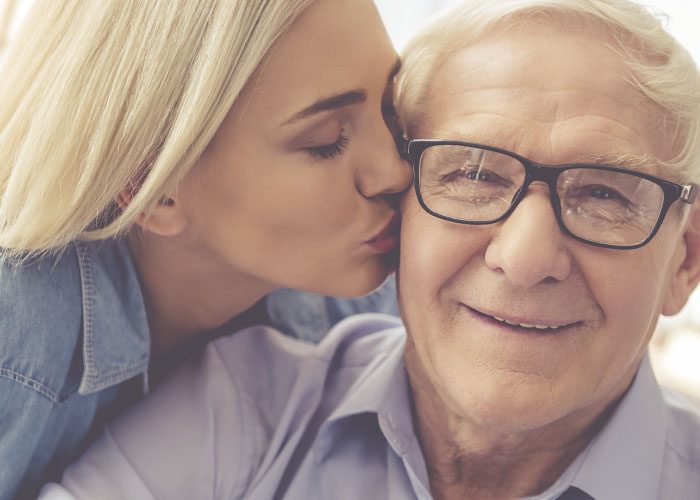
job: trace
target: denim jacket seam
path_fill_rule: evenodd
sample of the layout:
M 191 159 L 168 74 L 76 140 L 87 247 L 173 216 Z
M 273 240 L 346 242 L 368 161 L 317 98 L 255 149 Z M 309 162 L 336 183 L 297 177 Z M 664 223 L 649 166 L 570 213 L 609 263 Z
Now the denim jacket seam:
M 96 392 L 125 381 L 134 376 L 145 374 L 147 367 L 147 362 L 131 368 L 114 370 L 103 375 L 98 379 L 91 381 L 88 388 L 90 392 Z
M 45 384 L 36 379 L 23 374 L 19 372 L 8 368 L 0 367 L 0 377 L 16 382 L 40 394 L 48 399 L 54 404 L 60 404 L 79 391 L 79 383 L 71 384 L 71 386 L 60 392 L 50 388 Z M 90 393 L 107 388 L 117 383 L 120 383 L 129 378 L 145 373 L 148 364 L 146 359 L 137 365 L 124 369 L 117 369 L 105 374 L 98 380 L 94 380 L 90 385 Z
M 94 283 L 91 263 L 89 258 L 87 245 L 80 242 L 78 244 L 78 260 L 81 274 L 83 289 L 82 297 L 83 301 L 83 350 L 85 371 L 84 375 L 88 385 L 93 385 L 97 382 L 94 370 L 93 306 L 94 296 Z

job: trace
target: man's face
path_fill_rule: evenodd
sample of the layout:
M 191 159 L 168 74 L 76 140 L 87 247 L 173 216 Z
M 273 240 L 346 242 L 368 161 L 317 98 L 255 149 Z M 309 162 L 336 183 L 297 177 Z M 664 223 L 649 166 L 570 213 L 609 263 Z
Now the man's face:
M 661 312 L 675 312 L 668 302 L 668 293 L 684 255 L 679 211 L 673 207 L 659 233 L 648 245 L 636 250 L 612 250 L 586 245 L 562 234 L 555 219 L 546 185 L 534 183 L 514 213 L 503 222 L 484 226 L 459 225 L 433 217 L 421 209 L 413 192 L 404 198 L 399 279 L 400 304 L 410 337 L 407 365 L 412 381 L 424 380 L 452 412 L 480 424 L 513 431 L 533 429 L 604 406 L 621 393 L 630 382 Z M 465 140 L 504 148 L 544 164 L 575 163 L 589 157 L 631 154 L 663 159 L 668 157 L 657 113 L 626 81 L 626 68 L 610 47 L 613 42 L 602 32 L 587 30 L 559 33 L 538 24 L 496 34 L 451 56 L 434 74 L 425 116 L 414 137 Z M 544 330 L 510 324 L 562 327 Z M 651 170 L 659 176 L 674 179 L 668 172 Z

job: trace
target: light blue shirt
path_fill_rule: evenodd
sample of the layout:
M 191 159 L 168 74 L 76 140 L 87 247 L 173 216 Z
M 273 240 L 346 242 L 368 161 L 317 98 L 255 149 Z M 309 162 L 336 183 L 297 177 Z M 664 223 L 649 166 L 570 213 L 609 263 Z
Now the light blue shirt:
M 34 497 L 44 482 L 59 479 L 65 464 L 75 459 L 101 427 L 105 419 L 117 413 L 131 400 L 146 390 L 150 355 L 149 331 L 141 288 L 127 245 L 121 239 L 93 243 L 75 242 L 61 256 L 49 256 L 17 265 L 0 261 L 0 500 Z M 267 307 L 272 324 L 292 335 L 301 333 L 311 341 L 308 332 L 323 333 L 344 316 L 361 311 L 396 312 L 394 282 L 390 278 L 378 291 L 357 300 L 334 299 L 313 294 L 283 290 L 271 296 Z
M 431 498 L 426 467 L 412 423 L 408 382 L 403 361 L 405 331 L 398 319 L 378 314 L 363 314 L 342 321 L 317 347 L 285 336 L 267 327 L 255 327 L 212 342 L 200 357 L 183 366 L 173 378 L 117 421 L 77 464 L 68 469 L 62 486 L 51 485 L 45 489 L 43 499 L 209 499 L 357 499 L 398 500 Z M 547 491 L 533 498 L 540 500 L 556 498 L 573 485 L 597 500 L 697 500 L 700 496 L 700 418 L 677 400 L 664 398 L 645 358 L 632 385 L 599 434 Z

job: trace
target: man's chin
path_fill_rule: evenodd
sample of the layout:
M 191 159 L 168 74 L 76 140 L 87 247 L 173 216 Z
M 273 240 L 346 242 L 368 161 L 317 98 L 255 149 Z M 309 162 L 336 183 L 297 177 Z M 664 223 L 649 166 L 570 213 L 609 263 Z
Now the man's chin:
M 472 369 L 470 373 L 456 374 L 446 374 L 451 380 L 446 380 L 442 383 L 443 387 L 452 387 L 449 398 L 457 411 L 467 419 L 501 431 L 514 432 L 542 427 L 561 418 L 569 412 L 577 400 L 586 396 L 576 387 L 570 386 L 565 379 L 549 379 L 523 371 L 489 368 L 484 370 Z
M 483 432 L 499 436 L 514 435 L 536 431 L 548 427 L 566 416 L 568 403 L 546 398 L 542 393 L 537 394 L 527 393 L 515 394 L 505 392 L 497 397 L 476 397 L 462 403 L 461 407 L 468 420 L 475 424 Z

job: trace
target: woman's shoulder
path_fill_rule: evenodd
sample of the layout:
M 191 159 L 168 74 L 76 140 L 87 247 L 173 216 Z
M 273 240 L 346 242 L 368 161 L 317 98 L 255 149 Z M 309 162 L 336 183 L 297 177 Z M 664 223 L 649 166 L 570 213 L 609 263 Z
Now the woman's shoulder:
M 76 345 L 80 338 L 82 323 L 82 303 L 80 275 L 76 250 L 71 247 L 59 255 L 37 258 L 21 263 L 0 261 L 0 375 L 19 381 L 25 381 L 28 386 L 44 388 L 48 396 L 59 399 L 63 381 L 70 367 Z
M 0 258 L 0 306 L 1 310 L 0 321 L 5 320 L 9 317 L 20 315 L 27 318 L 30 311 L 38 313 L 48 309 L 60 308 L 67 299 L 73 304 L 80 305 L 80 274 L 77 254 L 74 246 L 70 246 L 60 253 L 36 257 L 21 261 L 16 261 Z
M 31 259 L 21 262 L 0 261 L 0 377 L 8 378 L 40 391 L 57 403 L 81 387 L 83 393 L 93 392 L 103 386 L 106 379 L 115 379 L 115 372 L 134 372 L 148 361 L 148 332 L 140 292 L 127 252 L 116 241 L 97 244 L 75 242 L 60 253 Z M 129 360 L 128 366 L 123 366 L 125 359 Z

